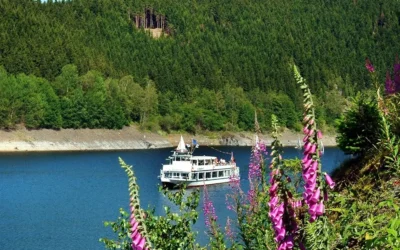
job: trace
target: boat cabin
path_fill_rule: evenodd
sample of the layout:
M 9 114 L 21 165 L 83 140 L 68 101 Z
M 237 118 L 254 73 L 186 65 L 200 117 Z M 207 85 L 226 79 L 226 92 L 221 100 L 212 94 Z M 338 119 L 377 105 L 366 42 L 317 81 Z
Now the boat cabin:
M 211 184 L 224 183 L 229 182 L 232 176 L 239 179 L 239 167 L 236 166 L 233 156 L 231 156 L 231 160 L 228 162 L 223 159 L 219 160 L 214 156 L 192 156 L 193 150 L 189 152 L 183 141 L 183 137 L 181 135 L 181 139 L 177 148 L 174 150 L 172 155 L 166 159 L 167 163 L 163 165 L 162 169 L 160 171 L 160 179 L 164 186 L 173 186 L 179 184 L 186 183 L 188 187 L 191 186 L 199 186 Z M 193 145 L 199 145 L 194 142 L 191 148 L 194 149 Z
M 232 165 L 226 165 L 226 160 L 225 163 L 220 163 L 223 161 L 218 161 L 217 157 L 211 156 L 195 156 L 195 157 L 188 155 L 174 155 L 166 159 L 170 162 L 163 166 L 163 173 L 165 178 L 174 179 L 199 180 L 217 179 L 224 178 L 228 178 L 233 174 Z

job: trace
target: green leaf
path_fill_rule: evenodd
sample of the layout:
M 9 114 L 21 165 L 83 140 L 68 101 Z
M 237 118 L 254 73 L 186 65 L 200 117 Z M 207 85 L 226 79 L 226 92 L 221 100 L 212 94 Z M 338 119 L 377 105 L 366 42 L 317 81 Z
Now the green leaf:
M 346 212 L 346 209 L 340 208 L 329 208 L 331 209 L 326 209 L 326 210 L 338 212 L 342 213 Z
M 397 231 L 393 230 L 395 229 L 388 228 L 387 231 L 387 232 L 397 238 L 398 234 Z

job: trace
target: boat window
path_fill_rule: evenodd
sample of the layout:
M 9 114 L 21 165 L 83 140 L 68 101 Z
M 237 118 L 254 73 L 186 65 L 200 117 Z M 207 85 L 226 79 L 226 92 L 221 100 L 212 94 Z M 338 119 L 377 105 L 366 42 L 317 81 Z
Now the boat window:
M 223 177 L 224 176 L 224 172 L 223 171 L 219 171 L 218 173 L 218 177 Z
M 192 160 L 191 163 L 192 161 L 192 165 L 197 165 L 197 160 Z
M 193 173 L 192 175 L 192 179 L 197 179 L 197 173 Z
M 204 177 L 204 173 L 199 173 L 199 180 L 203 179 Z
M 187 179 L 188 179 L 188 174 L 186 173 L 182 173 L 182 178 Z
M 199 160 L 198 165 L 204 165 L 204 160 Z
M 225 170 L 225 176 L 230 176 L 230 170 Z
M 206 178 L 210 178 L 211 177 L 211 173 L 210 172 L 206 172 Z
M 174 172 L 173 175 L 175 177 L 179 176 L 179 173 Z
M 215 178 L 217 177 L 217 172 L 215 171 L 216 172 L 212 172 L 212 177 Z

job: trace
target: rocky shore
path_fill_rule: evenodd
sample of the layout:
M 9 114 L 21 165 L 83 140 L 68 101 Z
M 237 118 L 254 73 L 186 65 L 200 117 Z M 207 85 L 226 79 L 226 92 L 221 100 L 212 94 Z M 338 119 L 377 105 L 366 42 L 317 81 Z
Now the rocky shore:
M 175 134 L 161 135 L 157 133 L 148 132 L 144 132 L 133 126 L 126 127 L 121 130 L 91 129 L 81 129 L 75 130 L 71 129 L 53 130 L 46 129 L 36 130 L 28 130 L 24 128 L 8 131 L 0 131 L 0 152 L 46 151 L 86 151 L 109 150 L 119 150 L 142 149 L 163 148 L 174 147 L 178 144 L 181 134 Z M 223 132 L 219 134 L 205 135 L 198 135 L 182 134 L 186 142 L 190 143 L 191 138 L 195 138 L 200 145 L 227 146 L 252 146 L 254 143 L 254 134 L 246 132 L 233 133 Z M 280 139 L 284 146 L 293 146 L 297 145 L 298 139 L 302 139 L 302 135 L 286 130 L 282 132 Z M 325 146 L 336 146 L 335 135 L 328 136 L 324 136 L 323 142 Z M 273 141 L 269 134 L 260 135 L 260 139 L 269 144 Z

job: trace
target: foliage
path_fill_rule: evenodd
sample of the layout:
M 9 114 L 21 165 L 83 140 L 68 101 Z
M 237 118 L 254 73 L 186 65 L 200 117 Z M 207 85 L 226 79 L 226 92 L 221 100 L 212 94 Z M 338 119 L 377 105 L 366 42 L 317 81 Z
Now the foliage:
M 347 154 L 364 154 L 371 150 L 373 150 L 378 141 L 381 136 L 381 120 L 379 114 L 377 103 L 374 97 L 369 96 L 366 94 L 363 95 L 359 94 L 354 98 L 352 106 L 347 110 L 337 122 L 337 131 L 338 133 L 337 140 L 339 148 Z
M 298 175 L 290 170 L 298 169 L 299 161 L 283 161 L 281 154 L 281 144 L 278 139 L 279 126 L 276 117 L 272 115 L 273 141 L 271 145 L 270 185 L 267 184 L 266 153 L 266 146 L 256 138 L 256 143 L 252 150 L 252 154 L 249 169 L 249 179 L 250 189 L 246 195 L 241 189 L 239 179 L 235 176 L 231 176 L 232 193 L 227 196 L 228 204 L 228 209 L 233 210 L 237 216 L 235 223 L 238 229 L 237 235 L 231 232 L 231 221 L 228 217 L 224 235 L 217 223 L 217 217 L 212 203 L 209 199 L 206 187 L 204 189 L 204 208 L 205 220 L 210 238 L 210 248 L 215 249 L 269 249 L 276 243 L 277 249 L 292 249 L 296 247 L 303 249 L 307 246 L 313 249 L 328 249 L 332 243 L 330 232 L 334 230 L 325 215 L 325 204 L 328 199 L 327 187 L 333 188 L 335 184 L 331 178 L 325 173 L 326 183 L 322 180 L 322 176 L 320 159 L 322 152 L 318 142 L 323 136 L 316 126 L 314 105 L 309 88 L 295 66 L 295 76 L 301 88 L 304 92 L 304 105 L 305 109 L 303 121 L 305 126 L 303 130 L 305 134 L 304 157 L 301 162 L 303 180 L 292 182 L 290 174 Z M 157 217 L 152 213 L 148 213 L 146 220 L 140 220 L 147 228 L 151 228 L 150 238 L 156 248 L 160 248 L 193 249 L 199 247 L 194 241 L 187 219 L 193 218 L 193 224 L 197 218 L 196 208 L 198 201 L 196 195 L 185 203 L 182 199 L 184 193 L 182 189 L 175 194 L 165 191 L 166 195 L 178 205 L 183 215 L 173 214 L 166 207 L 167 221 L 162 217 Z M 131 170 L 124 165 L 121 165 L 127 169 L 130 180 L 134 180 Z M 301 183 L 305 185 L 301 195 L 298 188 Z M 141 211 L 137 205 L 131 216 L 137 215 L 136 211 Z M 255 129 L 258 133 L 260 129 L 257 119 L 255 125 Z M 102 239 L 106 244 L 110 241 Z M 230 245 L 225 241 L 230 240 Z M 189 208 L 185 213 L 185 208 Z
M 172 208 L 164 205 L 165 216 L 155 216 L 153 208 L 146 211 L 141 209 L 138 200 L 138 187 L 134 179 L 132 167 L 127 165 L 120 159 L 120 166 L 125 169 L 129 177 L 129 182 L 131 202 L 136 202 L 134 213 L 138 216 L 143 216 L 143 219 L 135 219 L 144 225 L 141 227 L 152 234 L 144 233 L 154 249 L 201 249 L 195 241 L 196 233 L 191 230 L 191 225 L 197 222 L 198 216 L 197 208 L 199 201 L 199 190 L 196 189 L 189 193 L 185 191 L 184 185 L 178 191 L 171 191 L 160 187 L 160 191 L 177 207 Z M 106 248 L 111 249 L 136 249 L 132 244 L 131 232 L 133 225 L 128 213 L 121 208 L 119 218 L 114 222 L 105 222 L 104 226 L 111 226 L 112 230 L 118 234 L 118 240 L 113 240 L 105 238 L 99 240 L 104 243 Z M 179 210 L 179 213 L 175 212 L 176 208 Z
M 399 112 L 393 103 L 397 103 L 398 95 L 396 88 L 387 90 L 383 96 L 380 91 L 382 85 L 377 81 L 375 68 L 368 59 L 366 65 L 376 88 L 376 95 L 364 101 L 356 100 L 363 105 L 373 106 L 374 118 L 377 124 L 374 128 L 378 137 L 373 144 L 365 144 L 359 148 L 361 153 L 357 158 L 347 161 L 334 176 L 341 179 L 341 192 L 333 198 L 331 204 L 332 208 L 330 212 L 331 224 L 329 231 L 336 235 L 341 236 L 331 243 L 331 248 L 370 249 L 399 249 L 400 245 L 399 206 L 399 183 L 400 178 L 399 171 L 398 146 L 399 144 L 397 127 L 399 122 Z M 349 147 L 353 145 L 350 134 L 342 133 L 343 145 Z M 360 117 L 365 114 L 364 109 L 352 109 L 353 117 Z M 340 126 L 353 126 L 352 121 L 342 120 L 344 124 Z M 361 134 L 359 140 L 366 140 L 367 134 Z M 370 124 L 364 124 L 367 128 Z
M 116 232 L 118 236 L 118 239 L 116 240 L 109 239 L 105 238 L 101 238 L 98 240 L 106 245 L 104 246 L 108 249 L 131 249 L 131 238 L 129 237 L 130 233 L 131 223 L 130 225 L 129 220 L 130 214 L 124 210 L 125 209 L 120 208 L 120 215 L 115 222 L 111 221 L 108 221 L 104 222 L 104 226 L 108 227 L 109 225 L 115 234 Z
M 231 180 L 232 193 L 227 196 L 229 209 L 236 212 L 236 234 L 231 231 L 232 220 L 228 218 L 225 235 L 218 225 L 213 205 L 209 198 L 205 187 L 204 192 L 204 209 L 206 224 L 209 228 L 210 244 L 211 249 L 271 249 L 275 243 L 277 249 L 400 249 L 400 166 L 398 147 L 399 143 L 398 134 L 399 115 L 397 106 L 393 104 L 398 102 L 398 92 L 392 91 L 381 97 L 379 83 L 374 83 L 377 88 L 376 96 L 357 101 L 362 107 L 370 107 L 369 112 L 373 113 L 377 124 L 377 138 L 372 145 L 365 143 L 358 144 L 357 158 L 351 159 L 334 176 L 338 184 L 336 193 L 328 194 L 328 188 L 333 188 L 336 184 L 327 173 L 322 173 L 320 157 L 324 154 L 320 142 L 322 135 L 316 126 L 315 105 L 308 86 L 295 66 L 294 70 L 296 80 L 303 91 L 304 103 L 303 131 L 305 135 L 303 150 L 304 156 L 302 160 L 283 160 L 281 153 L 281 144 L 278 139 L 279 126 L 276 116 L 271 117 L 272 136 L 269 186 L 266 179 L 266 146 L 256 138 L 256 143 L 252 150 L 249 168 L 249 190 L 247 194 L 242 191 L 237 177 L 233 176 Z M 172 224 L 157 224 L 153 214 L 149 213 L 149 217 L 143 222 L 152 229 L 150 234 L 153 242 L 157 242 L 159 230 L 165 226 L 175 234 Z M 191 243 L 185 248 L 194 249 L 199 246 L 194 243 L 194 238 L 188 226 L 182 234 L 178 231 L 175 237 L 158 244 L 170 244 L 179 238 Z M 198 218 L 195 209 L 198 203 L 198 196 L 184 205 L 182 199 L 184 191 L 181 189 L 177 196 L 167 192 L 168 196 L 177 198 L 176 204 L 181 204 L 180 208 L 189 207 L 193 210 L 193 217 L 186 217 L 184 212 L 183 218 Z M 354 117 L 359 118 L 366 114 L 365 109 L 353 108 L 345 116 L 354 118 L 341 120 L 343 128 L 355 126 Z M 127 225 L 121 219 L 116 223 L 111 224 L 115 231 L 119 233 L 119 239 L 125 244 Z M 352 133 L 341 133 L 342 143 L 345 148 L 355 148 L 354 140 L 347 138 Z M 367 69 L 371 74 L 375 74 L 375 68 L 367 60 Z M 358 141 L 365 142 L 369 134 L 365 133 L 358 136 Z M 256 118 L 255 127 L 256 134 L 261 129 Z M 296 179 L 296 175 L 301 168 L 302 179 Z M 107 244 L 111 241 L 101 240 Z M 163 234 L 162 238 L 169 237 Z M 362 130 L 363 126 L 357 125 Z M 183 246 L 178 244 L 176 248 Z
M 31 128 L 77 128 L 94 127 L 117 128 L 135 122 L 145 127 L 160 127 L 166 130 L 185 130 L 193 132 L 200 130 L 249 130 L 254 109 L 260 114 L 260 126 L 265 129 L 271 129 L 270 114 L 276 114 L 282 125 L 291 128 L 298 128 L 301 104 L 300 90 L 296 89 L 289 63 L 300 62 L 299 66 L 318 98 L 317 119 L 320 125 L 332 125 L 343 109 L 346 98 L 371 87 L 367 77 L 362 74 L 361 62 L 369 54 L 377 63 L 376 68 L 384 71 L 388 67 L 385 58 L 398 52 L 399 29 L 397 0 L 386 0 L 381 7 L 376 1 L 350 1 L 336 2 L 320 0 L 316 3 L 300 0 L 289 4 L 281 1 L 265 1 L 235 2 L 223 0 L 211 1 L 185 1 L 181 2 L 152 0 L 146 2 L 121 0 L 114 1 L 106 0 L 42 1 L 1 1 L 0 29 L 6 31 L 0 38 L 0 63 L 9 74 L 15 77 L 20 74 L 46 79 L 58 97 L 60 108 L 53 102 L 49 105 L 40 101 L 38 97 L 30 97 L 31 104 L 22 107 Z M 134 16 L 143 14 L 145 7 L 166 17 L 168 28 L 160 39 L 153 39 L 142 29 L 136 29 Z M 122 87 L 113 95 L 109 93 L 105 94 L 99 89 L 87 92 L 86 83 L 81 77 L 96 71 L 101 73 L 107 91 L 112 80 Z M 179 121 L 183 116 L 180 106 L 187 104 L 203 115 L 215 114 L 212 119 L 207 120 L 200 116 L 187 121 L 181 126 Z M 11 128 L 25 121 L 24 117 L 6 110 L 9 115 L 0 128 Z M 51 117 L 44 115 L 50 121 L 42 122 L 43 106 L 63 115 L 62 122 L 58 115 Z M 147 99 L 142 96 L 149 80 L 153 83 L 158 99 L 159 110 L 150 104 L 157 104 L 154 93 L 149 88 Z M 103 112 L 108 118 L 98 119 L 98 112 Z M 74 115 L 78 107 L 85 111 Z M 91 81 L 101 84 L 98 78 L 94 77 Z M 81 98 L 85 99 L 75 102 L 71 98 Z M 74 91 L 82 87 L 83 94 Z M 10 107 L 5 99 L 2 106 Z M 107 105 L 111 99 L 115 101 L 111 106 Z M 87 97 L 100 98 L 92 104 L 93 99 Z

